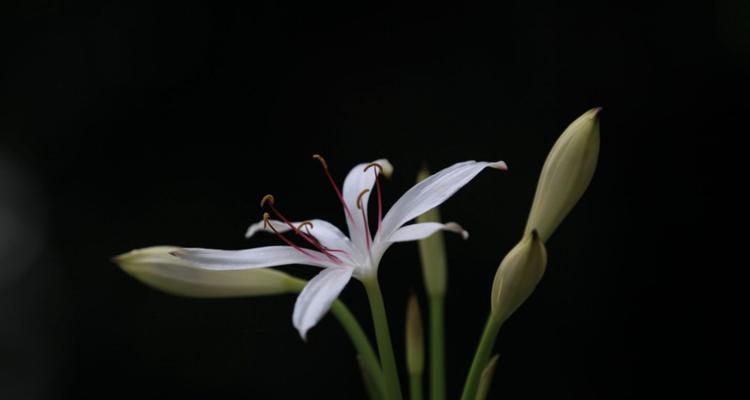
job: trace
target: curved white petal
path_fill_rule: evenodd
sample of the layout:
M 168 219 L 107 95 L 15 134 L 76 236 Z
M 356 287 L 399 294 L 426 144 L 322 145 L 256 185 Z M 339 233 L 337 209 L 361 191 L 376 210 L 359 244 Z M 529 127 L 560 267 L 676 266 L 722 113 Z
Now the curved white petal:
M 366 194 L 362 195 L 361 201 L 362 209 L 367 210 L 368 201 L 375 182 L 375 171 L 380 172 L 378 168 L 371 168 L 365 171 L 365 168 L 371 163 L 362 163 L 354 167 L 345 178 L 342 195 L 351 215 L 352 219 L 347 216 L 347 221 L 350 237 L 353 243 L 361 249 L 366 249 L 366 244 L 365 233 L 370 234 L 365 228 L 362 217 L 362 213 L 357 206 L 357 201 L 361 192 L 365 190 L 370 190 Z M 372 162 L 381 165 L 384 176 L 389 177 L 393 171 L 393 167 L 387 159 L 379 159 Z
M 298 264 L 326 267 L 335 265 L 323 254 L 313 250 L 304 249 L 305 253 L 288 246 L 269 246 L 243 250 L 221 250 L 194 248 L 184 248 L 171 253 L 177 257 L 195 264 L 199 268 L 211 270 L 237 270 L 270 267 L 283 265 Z
M 266 222 L 262 220 L 249 226 L 245 234 L 245 238 L 250 238 L 259 232 L 263 232 L 274 233 L 271 229 L 267 227 Z M 272 225 L 274 229 L 280 233 L 286 232 L 290 230 L 290 227 L 282 221 L 270 219 L 272 220 L 267 221 Z M 295 225 L 299 224 L 299 222 L 294 222 Z
M 460 234 L 463 239 L 468 239 L 469 235 L 460 225 L 454 222 L 445 223 L 427 222 L 425 223 L 416 223 L 399 228 L 389 239 L 390 242 L 401 242 L 421 240 L 428 237 L 434 233 L 440 230 L 448 231 Z
M 468 239 L 469 233 L 463 229 L 460 225 L 454 222 L 445 223 L 445 224 L 434 222 L 428 222 L 424 223 L 416 223 L 402 227 L 392 234 L 387 241 L 375 241 L 372 252 L 374 260 L 379 260 L 388 248 L 394 243 L 398 242 L 417 241 L 428 237 L 440 230 L 448 231 L 460 234 L 464 240 Z
M 351 254 L 353 250 L 351 242 L 347 236 L 336 226 L 324 220 L 318 219 L 314 219 L 305 222 L 309 222 L 313 225 L 305 224 L 302 228 L 304 232 L 311 235 L 321 243 L 325 248 L 336 250 L 341 250 L 345 252 L 344 254 Z M 250 238 L 258 232 L 273 232 L 262 220 L 251 225 L 247 231 L 245 237 Z M 278 220 L 269 220 L 269 222 L 277 232 L 282 233 L 292 230 L 286 223 Z M 292 222 L 292 226 L 300 227 L 304 222 Z M 338 257 L 342 252 L 333 252 Z
M 296 300 L 293 315 L 293 324 L 298 330 L 303 340 L 306 340 L 307 331 L 316 324 L 325 314 L 329 309 L 332 303 L 337 297 L 351 278 L 353 270 L 352 268 L 330 268 L 322 271 L 312 279 L 307 284 Z
M 420 182 L 407 191 L 391 208 L 384 218 L 375 241 L 389 241 L 391 235 L 406 222 L 441 204 L 470 181 L 485 168 L 489 167 L 506 171 L 507 167 L 503 161 L 489 162 L 465 161 L 444 169 Z
M 226 271 L 214 271 L 203 269 L 189 262 L 171 255 L 180 248 L 172 246 L 157 246 L 130 251 L 112 259 L 126 272 L 140 281 L 154 288 L 174 295 L 199 298 L 211 298 L 249 296 L 261 296 L 293 292 L 295 278 L 273 268 Z

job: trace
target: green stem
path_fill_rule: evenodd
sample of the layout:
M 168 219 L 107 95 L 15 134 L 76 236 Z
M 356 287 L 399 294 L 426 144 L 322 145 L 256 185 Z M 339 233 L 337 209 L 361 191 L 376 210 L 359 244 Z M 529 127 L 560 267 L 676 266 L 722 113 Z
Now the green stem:
M 422 400 L 423 396 L 422 379 L 421 374 L 410 374 L 410 400 Z
M 496 338 L 502 324 L 500 321 L 490 316 L 486 324 L 472 363 L 464 388 L 461 400 L 475 400 L 477 392 L 479 380 L 492 352 Z
M 342 301 L 336 299 L 331 307 L 331 312 L 338 319 L 342 326 L 349 336 L 360 357 L 364 369 L 365 367 L 375 381 L 374 383 L 383 389 L 384 385 L 383 376 L 377 356 L 372 347 L 366 335 L 354 316 Z
M 369 373 L 382 392 L 384 388 L 384 381 L 382 372 L 378 358 L 364 331 L 354 316 L 343 302 L 337 299 L 331 304 L 331 312 L 338 320 L 348 335 L 359 356 L 361 365 L 366 369 L 365 373 Z M 290 291 L 298 293 L 302 291 L 307 282 L 297 279 L 289 280 Z
M 430 371 L 431 375 L 430 380 L 431 390 L 430 394 L 432 400 L 444 400 L 446 387 L 445 381 L 444 330 L 444 298 L 441 296 L 430 296 L 429 306 L 430 318 Z
M 402 400 L 401 390 L 398 376 L 398 372 L 392 345 L 386 313 L 385 307 L 377 278 L 374 278 L 363 281 L 369 300 L 379 350 L 386 390 L 385 389 L 386 397 L 390 400 Z

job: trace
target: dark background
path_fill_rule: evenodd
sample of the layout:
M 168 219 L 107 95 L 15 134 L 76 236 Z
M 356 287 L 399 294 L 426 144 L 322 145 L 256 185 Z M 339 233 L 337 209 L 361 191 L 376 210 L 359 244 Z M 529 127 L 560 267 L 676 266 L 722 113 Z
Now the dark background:
M 444 219 L 458 221 L 473 234 L 467 243 L 449 236 L 450 277 L 447 313 L 449 397 L 457 398 L 488 310 L 491 281 L 499 261 L 521 235 L 544 156 L 567 124 L 591 107 L 602 106 L 600 164 L 589 191 L 548 243 L 548 272 L 534 295 L 505 326 L 496 348 L 502 355 L 491 397 L 514 399 L 559 398 L 644 398 L 694 394 L 704 389 L 703 334 L 703 304 L 694 283 L 701 261 L 701 232 L 709 173 L 702 163 L 719 122 L 732 115 L 726 91 L 744 86 L 749 64 L 748 5 L 740 1 L 570 4 L 552 1 L 499 1 L 492 7 L 447 8 L 435 5 L 295 6 L 256 2 L 149 4 L 102 2 L 21 1 L 4 3 L 0 26 L 3 60 L 0 69 L 0 257 L 0 396 L 4 399 L 121 399 L 357 398 L 365 396 L 350 344 L 335 320 L 327 316 L 302 343 L 291 324 L 292 296 L 254 299 L 194 300 L 171 297 L 142 286 L 108 261 L 111 256 L 139 247 L 162 244 L 238 249 L 276 242 L 271 238 L 243 240 L 245 227 L 260 218 L 259 199 L 272 192 L 286 213 L 297 218 L 321 217 L 342 225 L 342 212 L 312 153 L 323 153 L 339 183 L 354 164 L 387 156 L 397 169 L 383 189 L 387 206 L 412 184 L 419 165 L 426 162 L 434 171 L 466 159 L 508 161 L 510 172 L 485 171 L 442 207 Z M 402 355 L 404 303 L 411 288 L 423 293 L 415 244 L 393 246 L 379 269 L 398 355 Z M 342 295 L 367 329 L 372 328 L 361 285 L 354 281 Z M 313 268 L 291 268 L 310 278 Z

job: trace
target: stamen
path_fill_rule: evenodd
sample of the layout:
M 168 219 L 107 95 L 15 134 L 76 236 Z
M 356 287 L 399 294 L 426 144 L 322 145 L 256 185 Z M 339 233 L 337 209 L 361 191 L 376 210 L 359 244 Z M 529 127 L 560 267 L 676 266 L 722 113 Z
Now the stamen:
M 312 157 L 318 160 L 322 165 L 327 178 L 335 191 L 344 209 L 346 215 L 349 219 L 352 224 L 354 219 L 343 197 L 342 193 L 336 184 L 330 173 L 327 163 L 323 157 L 318 154 L 314 154 Z
M 370 163 L 364 168 L 364 172 L 368 172 L 366 171 L 371 168 L 376 168 L 378 171 L 375 173 L 383 173 L 383 169 L 382 166 L 378 163 Z
M 357 208 L 361 210 L 364 226 L 364 230 L 367 247 L 368 251 L 370 250 L 370 236 L 369 225 L 367 217 L 367 210 L 363 207 L 362 200 L 363 196 L 371 190 L 365 188 L 358 196 L 356 204 Z
M 358 196 L 356 204 L 358 209 L 362 209 L 362 199 L 363 195 L 370 191 L 369 189 L 364 189 Z
M 383 174 L 383 170 L 382 166 L 378 163 L 372 163 L 365 166 L 364 172 L 366 172 L 369 168 L 374 167 L 376 189 L 377 191 L 378 218 L 377 231 L 380 231 L 382 220 L 382 198 L 379 177 L 380 174 Z
M 282 235 L 278 232 L 270 221 L 270 214 L 266 212 L 263 214 L 264 228 L 270 228 L 273 233 L 284 242 L 296 250 L 313 259 L 317 261 L 320 261 L 318 257 L 306 250 L 300 247 Z
M 273 205 L 275 201 L 274 195 L 268 194 L 264 196 L 261 201 L 260 204 L 261 207 L 264 207 L 266 203 L 269 203 L 271 205 Z
M 323 168 L 327 170 L 328 169 L 328 165 L 324 158 L 318 154 L 313 154 L 313 158 L 318 160 L 319 161 L 320 161 L 323 166 Z
M 274 203 L 275 199 L 272 195 L 265 195 L 261 202 L 261 206 L 267 205 L 274 213 L 282 221 L 295 233 L 317 248 L 334 262 L 341 263 L 338 259 L 330 253 L 327 249 L 320 245 L 319 241 L 311 235 L 300 230 L 302 226 L 308 225 L 312 227 L 312 222 L 306 221 L 296 227 L 275 207 Z M 271 226 L 273 231 L 273 227 L 265 220 L 265 216 L 269 213 L 264 213 L 264 226 L 266 225 Z
M 315 241 L 314 245 L 322 252 L 330 257 L 333 256 L 328 254 L 329 253 L 339 252 L 347 255 L 351 255 L 347 251 L 338 249 L 333 249 L 323 245 L 310 231 L 310 229 L 314 229 L 314 226 L 312 222 L 308 220 L 309 221 L 304 221 L 298 225 L 297 230 L 300 231 L 305 227 L 305 232 L 311 239 Z
M 304 227 L 309 226 L 308 230 L 309 229 L 312 229 L 314 228 L 313 223 L 310 221 L 304 221 L 298 225 L 297 228 L 298 231 L 302 229 Z M 309 234 L 309 230 L 308 231 L 307 233 Z

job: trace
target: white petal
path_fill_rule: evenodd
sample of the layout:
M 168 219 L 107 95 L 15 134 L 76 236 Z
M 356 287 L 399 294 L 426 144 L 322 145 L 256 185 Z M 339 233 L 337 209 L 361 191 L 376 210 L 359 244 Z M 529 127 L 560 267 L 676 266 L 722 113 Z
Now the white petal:
M 398 242 L 417 241 L 428 237 L 440 230 L 448 231 L 460 234 L 465 241 L 469 237 L 469 233 L 462 228 L 459 224 L 452 222 L 444 224 L 433 222 L 428 222 L 424 223 L 417 223 L 405 226 L 400 228 L 386 241 L 379 240 L 374 243 L 372 251 L 374 260 L 379 260 L 385 252 L 393 243 Z
M 172 246 L 156 246 L 147 248 L 134 250 L 116 257 L 112 260 L 126 272 L 140 281 L 152 287 L 174 295 L 190 297 L 205 298 L 233 297 L 242 296 L 260 296 L 293 292 L 295 278 L 271 268 L 227 271 L 214 271 L 202 269 L 191 263 L 171 255 L 180 248 Z
M 486 162 L 467 161 L 458 163 L 439 172 L 418 183 L 404 194 L 392 207 L 384 218 L 380 229 L 375 240 L 388 241 L 390 236 L 402 225 L 412 219 L 441 204 L 472 179 L 485 168 L 489 167 L 504 170 L 508 167 L 501 161 L 492 163 Z
M 298 264 L 326 267 L 334 265 L 325 255 L 313 250 L 304 249 L 306 254 L 289 246 L 269 246 L 244 250 L 219 250 L 195 248 L 188 248 L 177 250 L 173 254 L 177 257 L 195 264 L 200 268 L 211 270 L 237 270 L 270 267 L 283 265 Z
M 266 226 L 266 221 L 262 220 L 249 226 L 245 234 L 245 238 L 249 238 L 253 236 L 259 232 L 263 232 L 274 233 L 271 229 Z M 279 233 L 283 233 L 289 231 L 290 229 L 288 225 L 281 221 L 272 219 L 268 221 Z M 295 223 L 294 222 L 295 226 L 300 223 Z
M 375 182 L 375 174 L 373 170 L 380 172 L 377 168 L 371 168 L 366 171 L 365 170 L 369 163 L 363 163 L 354 167 L 347 176 L 344 182 L 343 189 L 343 197 L 351 214 L 353 221 L 347 216 L 347 222 L 351 239 L 359 249 L 365 249 L 366 244 L 364 224 L 361 216 L 361 212 L 357 205 L 357 201 L 361 192 L 367 189 L 370 191 L 363 195 L 361 199 L 363 209 L 367 210 L 368 201 Z M 393 168 L 389 161 L 385 159 L 379 159 L 372 162 L 379 164 L 383 170 L 383 174 L 387 177 L 391 175 Z
M 293 316 L 293 324 L 298 330 L 302 338 L 306 340 L 306 333 L 312 327 L 326 314 L 332 303 L 337 297 L 351 278 L 353 270 L 352 268 L 330 268 L 322 271 L 312 279 L 308 283 L 298 297 L 296 301 Z
M 352 250 L 351 240 L 338 228 L 334 225 L 324 220 L 314 219 L 309 221 L 312 225 L 304 225 L 303 231 L 311 235 L 321 243 L 325 247 L 329 249 L 342 250 L 350 254 Z M 251 225 L 248 229 L 245 236 L 249 238 L 258 232 L 267 232 L 272 233 L 273 231 L 265 225 L 264 220 Z M 291 228 L 284 222 L 277 220 L 269 220 L 269 222 L 277 232 L 282 233 L 288 232 Z M 292 222 L 292 226 L 299 227 L 304 222 Z M 336 256 L 342 253 L 336 252 Z
M 469 234 L 458 223 L 451 222 L 444 224 L 433 222 L 427 222 L 425 223 L 418 223 L 405 226 L 400 228 L 390 237 L 389 241 L 394 242 L 401 242 L 421 240 L 440 230 L 443 230 L 461 234 L 463 239 L 468 239 Z

